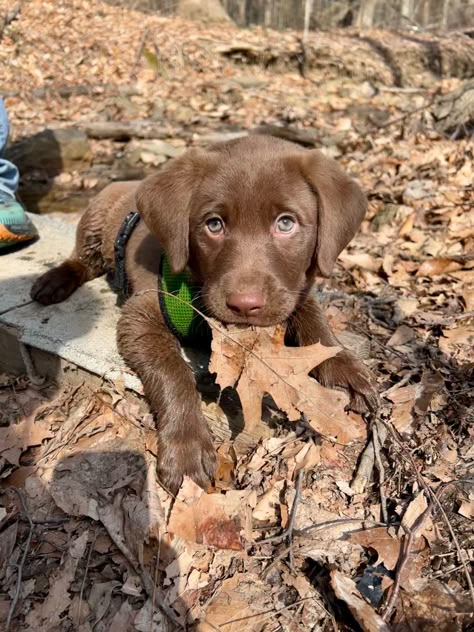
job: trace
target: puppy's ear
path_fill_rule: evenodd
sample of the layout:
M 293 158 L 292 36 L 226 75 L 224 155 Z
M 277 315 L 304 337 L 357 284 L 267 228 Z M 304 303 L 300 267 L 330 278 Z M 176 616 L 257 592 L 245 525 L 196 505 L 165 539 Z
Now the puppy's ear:
M 354 236 L 362 221 L 367 210 L 367 200 L 359 185 L 346 174 L 333 159 L 324 156 L 321 152 L 315 150 L 306 152 L 300 159 L 302 163 L 303 175 L 313 190 L 317 198 L 317 241 L 313 261 L 315 273 L 325 277 L 329 277 L 338 256 Z
M 146 178 L 138 188 L 136 194 L 136 201 L 137 209 L 149 229 L 158 239 L 167 255 L 170 266 L 174 273 L 180 273 L 185 267 L 189 257 L 189 219 L 192 196 L 203 176 L 204 170 L 206 153 L 198 149 L 191 149 L 181 157 L 171 161 L 156 174 Z

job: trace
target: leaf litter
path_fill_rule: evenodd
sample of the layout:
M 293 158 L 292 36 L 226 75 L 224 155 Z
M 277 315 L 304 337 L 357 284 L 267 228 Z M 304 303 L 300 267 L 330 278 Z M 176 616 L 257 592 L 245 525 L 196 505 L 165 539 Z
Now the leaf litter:
M 394 89 L 385 63 L 372 52 L 364 71 L 342 34 L 315 34 L 332 55 L 359 75 L 341 72 L 331 63 L 309 68 L 305 79 L 292 67 L 243 62 L 228 48 L 233 40 L 278 57 L 294 58 L 299 34 L 198 25 L 85 0 L 50 3 L 35 1 L 22 4 L 20 16 L 4 33 L 1 48 L 2 84 L 15 141 L 48 127 L 85 126 L 90 122 L 153 119 L 167 129 L 165 140 L 178 152 L 211 136 L 265 124 L 316 133 L 316 144 L 358 178 L 369 195 L 369 212 L 360 232 L 340 258 L 332 279 L 318 282 L 319 297 L 338 336 L 350 333 L 368 343 L 368 363 L 376 370 L 383 399 L 376 428 L 386 428 L 386 439 L 375 449 L 373 419 L 347 416 L 345 394 L 324 390 L 307 374 L 327 350 L 300 351 L 301 372 L 297 374 L 295 350 L 280 347 L 279 379 L 254 355 L 217 336 L 222 387 L 236 386 L 246 413 L 245 445 L 230 430 L 219 446 L 220 471 L 212 489 L 203 492 L 186 479 L 175 500 L 158 486 L 155 475 L 156 441 L 153 422 L 142 402 L 131 398 L 120 383 L 99 387 L 38 387 L 23 378 L 0 376 L 0 626 L 11 620 L 11 629 L 152 630 L 178 629 L 197 621 L 202 630 L 241 630 L 376 629 L 408 630 L 421 620 L 424 630 L 462 630 L 472 624 L 472 587 L 466 574 L 474 560 L 472 534 L 473 392 L 474 200 L 471 139 L 442 138 L 431 126 L 429 112 L 409 114 L 431 100 L 433 90 L 450 91 L 461 83 L 453 76 L 438 80 L 400 65 L 414 91 Z M 66 198 L 76 189 L 84 199 L 119 173 L 144 175 L 170 156 L 150 156 L 151 144 L 89 139 L 92 164 L 65 167 L 53 183 Z M 372 454 L 362 487 L 352 485 L 367 433 Z M 275 369 L 271 333 L 262 332 L 261 340 L 244 342 L 249 350 L 260 344 L 264 361 Z M 134 64 L 144 28 L 150 29 L 158 45 L 158 59 L 150 51 Z M 205 415 L 230 422 L 223 392 L 216 405 L 205 404 Z M 373 124 L 381 113 L 401 122 L 388 126 Z M 270 430 L 258 435 L 255 425 L 263 413 Z M 383 523 L 382 490 L 389 518 Z M 45 174 L 26 173 L 25 183 Z M 10 6 L 0 0 L 2 16 Z

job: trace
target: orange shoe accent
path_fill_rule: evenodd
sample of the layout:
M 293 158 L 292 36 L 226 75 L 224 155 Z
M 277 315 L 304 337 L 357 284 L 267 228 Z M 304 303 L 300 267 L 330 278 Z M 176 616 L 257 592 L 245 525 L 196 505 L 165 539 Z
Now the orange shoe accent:
M 0 244 L 3 242 L 11 243 L 13 244 L 18 243 L 32 239 L 32 236 L 27 234 L 19 235 L 13 233 L 9 231 L 7 227 L 0 223 Z

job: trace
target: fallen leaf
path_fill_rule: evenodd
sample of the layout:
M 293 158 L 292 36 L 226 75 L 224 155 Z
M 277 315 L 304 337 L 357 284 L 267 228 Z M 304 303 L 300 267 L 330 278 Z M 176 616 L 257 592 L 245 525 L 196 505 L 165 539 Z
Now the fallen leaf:
M 469 500 L 463 500 L 458 510 L 458 513 L 463 516 L 469 519 L 474 519 L 474 498 L 470 498 Z
M 438 257 L 424 261 L 418 269 L 416 273 L 416 277 L 422 276 L 429 277 L 444 274 L 462 269 L 462 264 L 452 259 L 444 257 Z
M 278 512 L 280 505 L 280 495 L 284 485 L 284 481 L 282 480 L 276 482 L 263 494 L 257 499 L 257 503 L 253 512 L 253 519 L 260 521 L 274 521 L 278 516 Z
M 461 347 L 467 347 L 471 350 L 474 343 L 474 325 L 470 324 L 464 324 L 451 329 L 443 329 L 443 336 L 439 338 L 439 347 L 443 353 L 450 355 L 455 352 Z
M 409 342 L 415 338 L 415 333 L 413 329 L 405 325 L 400 325 L 392 335 L 386 344 L 389 346 L 395 347 L 403 345 Z
M 385 527 L 377 527 L 355 532 L 349 535 L 350 541 L 365 547 L 374 549 L 378 555 L 378 559 L 372 564 L 376 566 L 383 563 L 387 570 L 392 570 L 396 567 L 400 553 L 401 541 L 393 535 L 391 535 L 389 529 Z
M 225 493 L 207 494 L 189 478 L 185 477 L 171 512 L 168 524 L 168 532 L 178 536 L 189 542 L 194 542 L 222 549 L 242 550 L 243 546 L 240 533 L 245 521 L 245 513 L 255 506 L 256 498 L 256 491 L 241 491 L 231 490 Z
M 472 288 L 468 288 L 463 291 L 462 296 L 463 299 L 465 304 L 465 309 L 466 311 L 470 311 L 474 310 L 474 289 Z
M 49 591 L 45 600 L 34 607 L 28 614 L 26 618 L 27 623 L 37 632 L 48 632 L 52 629 L 60 624 L 61 618 L 61 614 L 70 606 L 71 600 L 71 596 L 69 592 L 69 588 L 75 577 L 76 569 L 79 562 L 84 555 L 88 538 L 88 531 L 84 531 L 82 534 L 72 541 L 64 560 L 63 564 L 56 576 L 52 579 Z
M 207 609 L 204 620 L 197 624 L 196 632 L 213 632 L 217 629 L 226 629 L 230 632 L 237 632 L 241 630 L 248 632 L 262 632 L 263 628 L 261 618 L 257 616 L 251 617 L 268 609 L 270 596 L 267 585 L 256 576 L 248 574 L 237 574 L 230 578 L 223 581 L 220 588 Z M 267 601 L 267 608 L 264 607 L 261 601 Z M 242 621 L 242 617 L 248 617 L 247 621 Z
M 426 632 L 460 632 L 468 629 L 469 623 L 472 619 L 472 602 L 468 593 L 464 592 L 456 583 L 447 586 L 438 581 L 434 580 L 422 589 L 414 591 L 407 589 L 403 590 L 401 597 L 402 607 L 397 611 L 393 625 L 395 630 L 411 630 L 413 622 L 421 622 L 421 627 L 417 628 Z
M 364 632 L 390 632 L 390 628 L 375 611 L 370 604 L 364 600 L 358 590 L 354 581 L 337 570 L 332 570 L 330 575 L 331 577 L 331 584 L 337 597 L 346 603 L 355 619 L 360 625 Z
M 416 524 L 417 531 L 416 534 L 418 540 L 422 535 L 431 543 L 434 539 L 434 529 L 432 519 L 427 511 L 428 507 L 428 503 L 424 492 L 420 491 L 414 499 L 409 504 L 403 515 L 400 527 L 399 528 L 399 534 L 405 533 L 409 534 Z M 423 521 L 420 527 L 418 526 L 419 520 Z
M 247 429 L 254 427 L 261 418 L 262 400 L 264 393 L 270 394 L 279 408 L 287 413 L 290 420 L 297 421 L 303 413 L 312 427 L 323 436 L 334 438 L 339 442 L 345 444 L 362 439 L 365 435 L 365 425 L 361 418 L 356 419 L 350 424 L 344 409 L 348 402 L 347 395 L 341 392 L 325 388 L 308 375 L 313 368 L 325 360 L 334 356 L 340 351 L 340 347 L 325 347 L 319 343 L 305 347 L 284 347 L 284 331 L 282 327 L 260 328 L 243 328 L 231 327 L 224 332 L 220 327 L 213 332 L 212 353 L 209 371 L 217 374 L 216 381 L 223 388 L 234 385 L 240 397 Z
M 382 262 L 381 258 L 376 258 L 366 253 L 350 254 L 345 251 L 340 254 L 339 259 L 343 264 L 346 269 L 350 269 L 356 266 L 371 272 L 377 272 L 381 268 Z
M 40 445 L 44 440 L 53 436 L 54 432 L 44 424 L 46 422 L 35 422 L 34 415 L 30 415 L 17 424 L 13 424 L 4 428 L 0 428 L 0 454 L 9 462 L 15 465 L 19 465 L 19 459 L 22 453 L 30 447 Z
M 428 409 L 431 403 L 432 397 L 441 390 L 444 384 L 444 380 L 441 374 L 435 371 L 425 370 L 423 372 L 421 382 L 421 388 L 417 390 L 417 394 L 415 404 L 416 409 L 420 413 L 425 413 Z

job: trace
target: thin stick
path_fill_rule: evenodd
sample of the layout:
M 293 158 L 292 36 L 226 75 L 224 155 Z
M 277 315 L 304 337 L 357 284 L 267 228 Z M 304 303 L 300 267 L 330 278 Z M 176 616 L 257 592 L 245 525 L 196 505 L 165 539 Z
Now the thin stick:
M 415 537 L 420 530 L 428 516 L 431 514 L 433 504 L 431 501 L 428 506 L 416 520 L 414 525 L 411 528 L 408 537 L 404 536 L 403 542 L 397 566 L 396 574 L 390 598 L 382 618 L 384 621 L 388 621 L 398 598 L 401 585 L 401 580 L 403 572 L 410 558 L 411 550 Z
M 373 423 L 372 436 L 375 460 L 379 476 L 379 486 L 381 506 L 382 516 L 383 522 L 388 523 L 388 518 L 386 498 L 384 489 L 385 475 L 384 469 L 380 453 L 381 449 L 381 441 L 379 441 L 379 436 L 377 423 Z M 386 438 L 386 432 L 383 437 Z
M 27 375 L 29 379 L 34 386 L 40 386 L 44 384 L 47 379 L 38 375 L 35 368 L 29 352 L 28 348 L 25 344 L 20 341 L 19 344 L 20 354 L 24 363 Z
M 410 111 L 405 113 L 404 114 L 385 123 L 380 125 L 375 125 L 376 129 L 379 130 L 384 129 L 395 124 L 402 122 L 406 119 L 419 112 L 427 109 L 431 107 L 439 94 L 439 88 L 433 94 L 429 102 Z
M 257 544 L 272 543 L 278 543 L 288 538 L 291 542 L 298 507 L 301 496 L 301 490 L 304 471 L 303 468 L 299 470 L 295 486 L 295 495 L 289 517 L 288 524 L 282 532 L 281 534 L 258 541 Z
M 474 587 L 472 579 L 461 549 L 459 542 L 453 529 L 450 521 L 439 500 L 439 497 L 431 489 L 424 479 L 419 473 L 413 458 L 411 454 L 397 435 L 393 427 L 382 420 L 382 422 L 391 434 L 394 440 L 400 448 L 402 453 L 409 461 L 414 471 L 420 485 L 436 505 L 440 511 L 447 526 L 457 551 L 458 556 L 463 567 L 464 573 L 469 589 L 472 602 L 474 606 Z M 449 483 L 438 492 L 440 496 L 452 482 Z
M 418 373 L 419 369 L 414 369 L 407 372 L 401 380 L 384 391 L 379 395 L 382 397 L 386 397 L 403 386 L 412 378 L 414 374 Z
M 351 488 L 355 493 L 359 494 L 364 491 L 369 480 L 375 463 L 376 452 L 374 448 L 373 435 L 372 436 L 361 456 L 358 468 L 351 484 Z M 379 424 L 379 421 L 375 421 L 373 427 L 377 427 L 377 434 L 379 449 L 384 445 L 388 433 L 385 426 Z
M 359 518 L 342 518 L 308 526 L 300 530 L 293 530 L 293 534 L 299 536 L 303 536 L 310 531 L 317 531 L 337 526 L 342 524 L 357 523 L 362 523 L 362 526 L 369 525 L 376 527 L 385 526 L 387 524 Z M 286 547 L 273 561 L 270 565 L 261 572 L 261 577 L 263 577 L 282 559 L 289 553 L 294 546 L 294 542 L 292 542 L 290 546 Z M 255 543 L 259 544 L 263 541 Z
M 239 622 L 245 621 L 259 617 L 263 619 L 267 618 L 271 615 L 275 615 L 288 609 L 298 605 L 302 602 L 315 599 L 312 595 L 308 597 L 305 597 L 298 600 L 293 603 L 283 607 L 277 610 L 273 608 L 263 612 L 250 615 L 243 617 L 232 619 L 219 624 L 219 627 L 228 625 Z
M 134 62 L 130 74 L 130 80 L 134 79 L 136 75 L 136 70 L 138 66 L 139 62 L 145 46 L 146 41 L 150 32 L 150 29 L 145 29 L 140 40 L 139 47 L 138 47 Z
M 4 33 L 6 29 L 11 23 L 17 19 L 21 11 L 22 5 L 22 1 L 20 0 L 14 7 L 10 12 L 7 12 L 4 18 L 2 27 L 0 29 L 0 41 L 2 40 Z
M 29 530 L 22 557 L 20 563 L 15 566 L 17 570 L 17 578 L 16 582 L 15 593 L 10 606 L 6 623 L 6 630 L 9 630 L 16 607 L 20 596 L 22 580 L 22 575 L 24 566 L 30 547 L 34 528 L 34 524 L 29 513 L 22 493 L 19 489 L 12 487 L 11 489 L 19 498 L 24 513 L 29 523 Z
M 79 627 L 80 625 L 80 620 L 82 608 L 82 601 L 84 589 L 89 567 L 90 562 L 93 548 L 96 540 L 99 526 L 95 528 L 93 540 L 91 542 L 86 560 L 86 564 L 82 581 L 81 586 L 78 603 L 76 622 L 76 626 Z
M 154 575 L 154 581 L 152 599 L 152 605 L 150 623 L 150 632 L 153 632 L 153 622 L 155 610 L 155 604 L 157 584 L 158 569 L 161 549 L 161 542 L 159 528 L 158 529 L 158 549 L 157 549 L 155 566 Z

